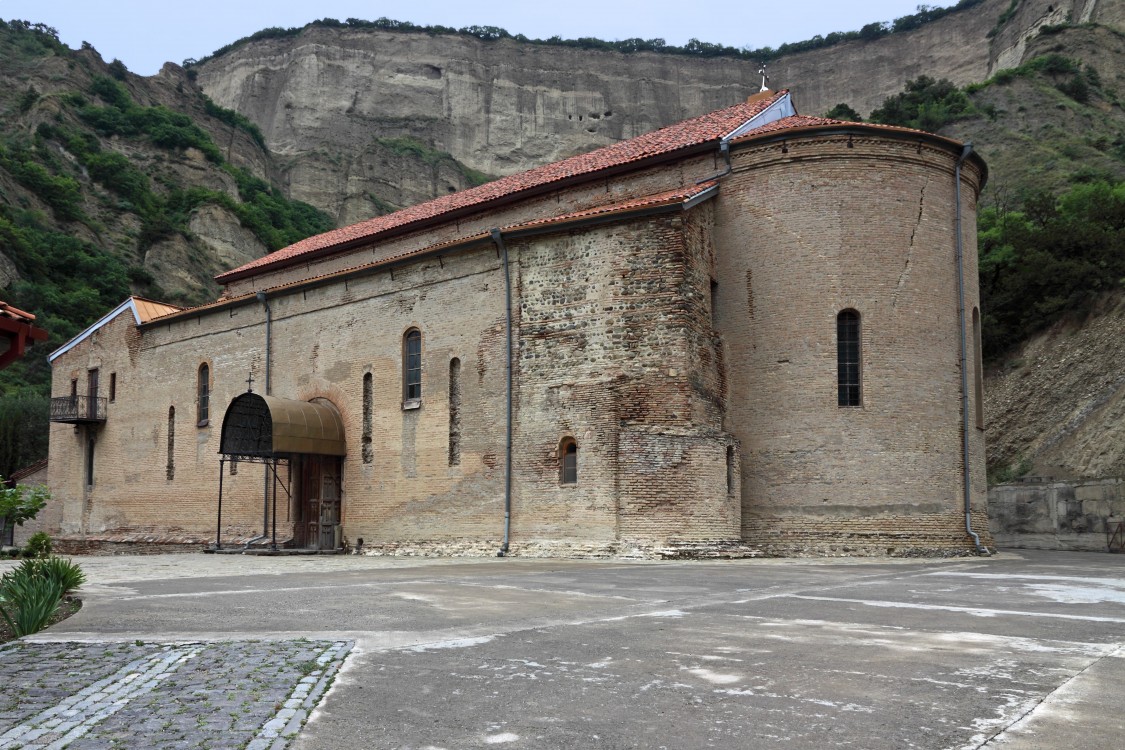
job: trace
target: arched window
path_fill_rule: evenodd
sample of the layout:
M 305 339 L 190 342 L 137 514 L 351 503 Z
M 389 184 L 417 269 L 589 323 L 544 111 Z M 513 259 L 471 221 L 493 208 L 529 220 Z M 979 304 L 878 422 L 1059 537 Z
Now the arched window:
M 571 437 L 564 437 L 560 443 L 559 448 L 559 456 L 560 484 L 576 484 L 578 480 L 578 451 L 576 441 Z
M 448 462 L 449 466 L 456 466 L 461 464 L 461 395 L 460 374 L 461 364 L 459 358 L 454 357 L 450 362 L 449 371 L 449 419 Z
M 422 392 L 421 376 L 422 372 L 422 359 L 421 354 L 422 338 L 419 329 L 409 329 L 404 336 L 403 349 L 403 392 L 404 406 L 416 406 L 420 403 Z
M 373 462 L 372 422 L 373 396 L 372 373 L 365 373 L 362 380 L 362 423 L 361 450 L 363 463 L 368 464 Z
M 166 476 L 167 480 L 173 480 L 175 472 L 174 453 L 175 449 L 174 445 L 175 441 L 175 410 L 174 406 L 170 406 L 168 413 L 167 453 Z
M 209 425 L 209 404 L 210 386 L 209 369 L 208 364 L 204 363 L 200 365 L 198 372 L 197 391 L 197 426 L 201 427 Z
M 838 406 L 843 407 L 861 406 L 861 363 L 860 316 L 858 312 L 852 309 L 840 311 L 837 317 L 838 390 Z

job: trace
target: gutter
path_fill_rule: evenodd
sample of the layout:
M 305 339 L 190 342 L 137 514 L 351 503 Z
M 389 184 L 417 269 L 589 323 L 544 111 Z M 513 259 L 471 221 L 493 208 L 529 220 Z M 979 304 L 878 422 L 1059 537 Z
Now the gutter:
M 489 242 L 491 236 L 484 233 L 426 251 L 325 275 L 318 278 L 271 288 L 271 296 L 295 293 L 372 275 L 391 269 L 407 266 L 428 258 L 451 255 Z M 572 220 L 503 231 L 504 237 L 510 239 L 556 233 L 587 227 L 644 217 L 687 210 L 717 194 L 717 188 L 709 188 L 686 202 L 641 207 L 634 210 L 590 216 Z M 138 325 L 138 329 L 143 331 L 213 313 L 254 304 L 264 292 L 259 292 L 253 296 L 247 295 L 208 306 L 169 314 Z
M 301 255 L 297 258 L 289 258 L 262 265 L 236 275 L 232 271 L 215 276 L 215 280 L 222 285 L 289 266 L 307 262 L 424 229 L 432 225 L 448 223 L 457 219 L 563 189 L 635 171 L 640 171 L 662 163 L 708 152 L 714 147 L 716 138 L 704 142 L 592 172 L 567 177 L 535 187 L 522 189 L 490 200 L 447 211 L 388 229 L 384 232 L 345 241 Z
M 501 256 L 505 287 L 505 313 L 506 347 L 505 369 L 506 377 L 506 422 L 504 500 L 504 527 L 502 545 L 496 556 L 506 557 L 509 551 L 511 516 L 512 441 L 513 425 L 513 381 L 512 362 L 513 344 L 512 323 L 511 280 L 508 253 L 501 230 L 493 227 L 490 231 L 491 238 Z
M 958 305 L 960 342 L 963 484 L 965 530 L 972 540 L 979 555 L 990 556 L 989 551 L 982 545 L 979 535 L 972 529 L 971 508 L 970 439 L 970 429 L 968 387 L 967 324 L 965 297 L 965 284 L 964 255 L 962 231 L 961 178 L 962 165 L 973 151 L 972 143 L 965 143 L 955 166 L 956 240 L 956 252 L 959 301 Z

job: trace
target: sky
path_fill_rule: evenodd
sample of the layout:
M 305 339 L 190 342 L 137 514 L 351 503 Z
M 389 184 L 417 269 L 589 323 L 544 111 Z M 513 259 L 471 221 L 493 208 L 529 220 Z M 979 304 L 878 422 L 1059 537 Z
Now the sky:
M 499 2 L 454 0 L 361 2 L 357 0 L 318 0 L 309 3 L 290 0 L 60 0 L 0 0 L 0 18 L 46 24 L 58 30 L 61 41 L 76 49 L 85 41 L 93 45 L 107 62 L 119 58 L 134 74 L 154 75 L 165 62 L 204 57 L 220 47 L 267 27 L 296 27 L 321 18 L 376 20 L 380 16 L 421 25 L 468 26 L 497 26 L 532 38 L 565 37 L 594 37 L 611 41 L 629 38 L 663 38 L 669 44 L 682 45 L 691 38 L 738 48 L 758 48 L 805 40 L 819 34 L 855 30 L 873 21 L 887 21 L 916 12 L 918 0 L 866 0 L 862 3 L 822 0 L 685 2 L 681 0 L 646 0 L 642 2 L 616 2 L 612 0 L 526 0 Z M 954 4 L 953 0 L 927 3 L 941 8 Z

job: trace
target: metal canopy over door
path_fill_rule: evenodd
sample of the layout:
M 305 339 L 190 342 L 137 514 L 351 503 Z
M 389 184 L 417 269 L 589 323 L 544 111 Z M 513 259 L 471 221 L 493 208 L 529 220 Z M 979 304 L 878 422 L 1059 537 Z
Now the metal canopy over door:
M 291 472 L 280 488 L 288 494 L 291 481 L 296 484 L 296 498 L 290 496 L 294 512 L 293 543 L 306 548 L 326 550 L 339 549 L 341 541 L 341 461 L 346 452 L 343 424 L 339 414 L 330 403 L 304 402 L 247 392 L 232 400 L 224 416 L 220 441 L 219 501 L 215 549 L 221 549 L 222 510 L 224 465 L 227 460 L 263 463 L 270 467 L 274 478 L 273 545 L 276 549 L 278 466 L 287 466 Z M 268 527 L 262 533 L 270 537 Z M 268 489 L 267 485 L 267 517 L 268 521 Z

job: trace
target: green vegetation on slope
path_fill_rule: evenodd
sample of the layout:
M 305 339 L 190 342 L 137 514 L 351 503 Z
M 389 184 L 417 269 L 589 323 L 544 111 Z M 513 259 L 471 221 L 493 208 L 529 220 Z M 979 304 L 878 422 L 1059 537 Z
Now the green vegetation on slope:
M 964 124 L 961 133 L 1010 143 L 1021 152 L 1018 165 L 1004 153 L 999 160 L 1006 174 L 992 179 L 978 218 L 983 347 L 987 357 L 996 357 L 1065 316 L 1081 317 L 1088 313 L 1101 295 L 1125 285 L 1125 126 L 1104 114 L 1107 107 L 1117 108 L 1117 94 L 1104 86 L 1096 69 L 1059 54 L 1051 53 L 1033 58 L 1018 68 L 1000 71 L 989 80 L 960 89 L 949 81 L 922 77 L 907 83 L 904 91 L 886 99 L 869 117 L 872 122 L 936 131 Z M 1047 124 L 1036 138 L 1035 122 L 1051 123 L 1054 118 L 1072 118 L 1083 126 L 1068 128 Z M 845 104 L 836 105 L 828 115 L 848 119 L 857 114 Z M 1014 118 L 1018 133 L 999 123 Z M 1117 165 L 1115 169 L 1093 167 L 1096 163 Z M 1000 109 L 1015 103 L 1017 112 Z
M 179 235 L 190 240 L 188 226 L 192 211 L 205 203 L 224 207 L 272 251 L 333 227 L 331 219 L 310 205 L 286 199 L 275 187 L 228 162 L 207 131 L 189 115 L 163 106 L 140 106 L 125 85 L 129 74 L 120 63 L 101 66 L 61 44 L 52 28 L 20 21 L 0 22 L 0 75 L 33 83 L 0 93 L 0 185 L 14 188 L 0 192 L 0 252 L 13 263 L 20 277 L 0 293 L 1 298 L 37 316 L 37 324 L 49 332 L 50 341 L 34 346 L 29 355 L 0 372 L 0 474 L 8 474 L 46 455 L 47 417 L 50 369 L 44 357 L 134 292 L 178 303 L 201 301 L 165 294 L 142 263 L 152 245 Z M 245 131 L 261 145 L 261 132 L 240 115 L 212 104 L 197 92 L 187 92 L 184 107 L 193 102 L 209 116 Z M 190 184 L 178 164 L 219 171 L 235 184 L 237 195 Z M 51 94 L 41 94 L 35 86 L 54 88 Z
M 982 209 L 978 223 L 983 341 L 986 356 L 995 356 L 1066 315 L 1085 316 L 1104 292 L 1125 288 L 1125 182 L 1097 182 L 1075 185 L 1058 197 L 1046 192 L 1028 196 L 1016 210 Z

